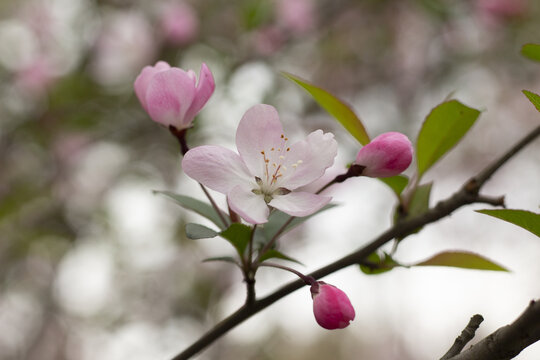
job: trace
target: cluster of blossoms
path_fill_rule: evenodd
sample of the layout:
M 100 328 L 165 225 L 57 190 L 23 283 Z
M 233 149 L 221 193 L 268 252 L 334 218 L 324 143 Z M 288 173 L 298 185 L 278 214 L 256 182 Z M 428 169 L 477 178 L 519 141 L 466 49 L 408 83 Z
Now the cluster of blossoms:
M 295 217 L 308 216 L 318 211 L 330 201 L 331 197 L 299 189 L 320 178 L 333 163 L 337 153 L 337 144 L 333 134 L 317 130 L 309 134 L 306 139 L 291 143 L 284 132 L 276 109 L 269 105 L 259 104 L 250 108 L 241 119 L 236 132 L 236 145 L 238 153 L 223 147 L 211 145 L 198 146 L 188 151 L 185 145 L 182 167 L 186 174 L 206 187 L 226 195 L 229 208 L 249 224 L 264 224 L 273 208 Z M 198 83 L 194 71 L 185 71 L 161 61 L 154 66 L 145 67 L 135 81 L 135 92 L 143 107 L 153 120 L 170 129 L 185 144 L 184 136 L 194 119 L 213 93 L 215 84 L 212 74 L 206 65 L 202 64 Z M 410 165 L 412 158 L 412 145 L 405 135 L 395 132 L 388 132 L 380 135 L 360 149 L 354 162 L 361 170 L 359 175 L 371 177 L 389 177 L 401 173 Z M 345 328 L 354 318 L 355 313 L 346 293 L 331 285 L 315 280 L 310 281 L 314 315 L 318 324 L 327 329 Z

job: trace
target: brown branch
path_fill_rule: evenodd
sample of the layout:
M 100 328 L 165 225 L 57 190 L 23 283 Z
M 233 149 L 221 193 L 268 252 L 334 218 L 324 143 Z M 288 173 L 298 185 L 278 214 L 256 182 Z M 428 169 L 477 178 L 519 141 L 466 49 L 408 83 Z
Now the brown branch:
M 494 173 L 520 150 L 540 135 L 540 125 L 498 159 L 488 166 L 476 176 L 469 180 L 461 189 L 445 200 L 441 201 L 426 212 L 415 217 L 401 221 L 380 235 L 369 244 L 342 258 L 309 274 L 313 278 L 318 279 L 349 266 L 357 264 L 379 248 L 397 237 L 403 237 L 413 232 L 417 229 L 447 216 L 460 207 L 480 201 L 484 202 L 486 198 L 478 194 L 482 186 Z M 216 325 L 189 347 L 172 359 L 174 360 L 185 360 L 198 353 L 228 331 L 260 311 L 289 294 L 304 286 L 304 282 L 299 279 L 284 286 L 269 295 L 250 304 L 245 305 Z
M 528 346 L 540 340 L 540 301 L 533 300 L 522 314 L 511 324 L 500 328 L 479 342 L 463 352 L 455 356 L 450 358 L 450 360 L 508 360 L 513 358 Z
M 472 317 L 467 325 L 463 330 L 460 335 L 456 338 L 454 343 L 448 351 L 440 360 L 449 360 L 454 356 L 460 353 L 467 343 L 473 339 L 477 330 L 484 319 L 481 315 L 476 314 Z

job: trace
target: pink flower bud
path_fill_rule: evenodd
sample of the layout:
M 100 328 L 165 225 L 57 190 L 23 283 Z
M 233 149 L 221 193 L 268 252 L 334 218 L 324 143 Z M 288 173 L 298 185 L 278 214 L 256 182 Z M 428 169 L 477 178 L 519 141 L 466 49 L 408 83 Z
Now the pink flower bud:
M 346 328 L 355 317 L 355 311 L 351 304 L 349 299 L 345 293 L 339 289 L 320 280 L 311 286 L 311 292 L 313 300 L 313 309 L 316 321 L 322 327 L 329 330 Z
M 413 151 L 412 144 L 406 136 L 397 132 L 388 132 L 378 136 L 365 146 L 359 150 L 355 163 L 365 167 L 362 173 L 363 176 L 374 177 L 390 177 L 399 174 L 408 168 L 412 160 L 412 155 Z
M 160 15 L 160 24 L 165 40 L 169 42 L 173 45 L 185 45 L 195 38 L 199 29 L 199 19 L 194 9 L 188 3 L 171 3 L 164 7 Z
M 202 63 L 198 84 L 196 82 L 196 74 L 190 70 L 186 72 L 180 68 L 172 67 L 166 62 L 160 61 L 154 66 L 146 66 L 135 80 L 134 86 L 135 92 L 143 107 L 153 120 L 167 127 L 172 126 L 178 130 L 188 128 L 196 115 L 206 103 L 215 89 L 215 83 L 212 74 L 206 65 Z

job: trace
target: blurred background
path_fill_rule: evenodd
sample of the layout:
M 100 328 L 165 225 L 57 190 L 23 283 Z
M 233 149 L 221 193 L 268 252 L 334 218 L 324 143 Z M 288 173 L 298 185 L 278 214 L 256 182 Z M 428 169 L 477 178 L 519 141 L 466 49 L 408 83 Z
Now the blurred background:
M 1 0 L 0 5 L 0 360 L 110 360 L 169 359 L 242 303 L 245 291 L 240 272 L 226 263 L 200 263 L 205 257 L 232 254 L 232 248 L 219 238 L 195 241 L 186 239 L 182 229 L 187 222 L 207 223 L 151 190 L 169 190 L 203 199 L 199 186 L 182 174 L 177 141 L 165 129 L 150 121 L 133 94 L 133 81 L 143 67 L 161 60 L 197 72 L 204 60 L 216 78 L 216 91 L 187 137 L 191 146 L 210 143 L 233 147 L 235 129 L 244 111 L 258 102 L 277 106 L 289 138 L 300 139 L 316 128 L 334 132 L 340 145 L 336 172 L 354 159 L 359 145 L 300 89 L 280 76 L 280 71 L 292 72 L 328 89 L 352 105 L 373 137 L 385 131 L 402 131 L 414 141 L 425 115 L 449 95 L 484 112 L 474 127 L 454 151 L 433 168 L 423 181 L 434 181 L 432 204 L 448 195 L 540 122 L 539 114 L 521 93 L 522 88 L 540 93 L 540 66 L 518 55 L 523 43 L 540 41 L 540 3 L 533 0 L 185 0 L 147 1 L 113 0 Z M 527 231 L 471 211 L 485 206 L 470 206 L 406 239 L 399 247 L 395 257 L 406 264 L 420 261 L 442 250 L 457 249 L 479 252 L 513 271 L 502 273 L 437 268 L 399 269 L 377 276 L 366 276 L 353 266 L 324 279 L 348 292 L 358 317 L 346 330 L 328 332 L 314 322 L 308 288 L 299 290 L 230 332 L 196 359 L 437 359 L 445 353 L 472 315 L 479 312 L 486 319 L 477 334 L 479 339 L 516 318 L 531 299 L 540 297 L 540 241 Z M 281 250 L 306 264 L 296 268 L 305 273 L 331 262 L 370 241 L 390 225 L 395 201 L 389 189 L 375 179 L 352 179 L 329 190 L 338 206 L 282 239 Z M 483 190 L 487 195 L 506 195 L 508 207 L 537 211 L 540 204 L 540 144 L 537 140 L 498 172 Z M 260 269 L 256 292 L 265 295 L 295 277 L 278 269 Z M 523 360 L 540 360 L 540 344 L 533 345 L 516 358 Z

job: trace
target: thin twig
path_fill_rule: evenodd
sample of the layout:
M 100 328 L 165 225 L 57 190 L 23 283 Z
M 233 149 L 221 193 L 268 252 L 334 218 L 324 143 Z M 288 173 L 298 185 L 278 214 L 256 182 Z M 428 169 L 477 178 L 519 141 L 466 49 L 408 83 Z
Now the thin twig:
M 380 235 L 370 243 L 354 252 L 340 259 L 309 274 L 316 280 L 349 266 L 357 264 L 386 243 L 397 237 L 404 237 L 420 227 L 432 223 L 450 214 L 462 206 L 474 203 L 479 199 L 483 199 L 478 193 L 481 187 L 494 173 L 520 150 L 535 139 L 540 133 L 540 126 L 525 137 L 506 153 L 489 165 L 481 172 L 466 183 L 461 189 L 445 200 L 441 201 L 434 207 L 424 213 L 396 224 Z M 202 350 L 231 329 L 265 308 L 289 294 L 304 286 L 304 282 L 299 279 L 284 286 L 269 295 L 241 308 L 219 323 L 181 353 L 176 356 L 171 360 L 186 360 Z
M 468 342 L 474 338 L 476 331 L 484 320 L 482 316 L 478 314 L 472 316 L 469 322 L 458 337 L 456 338 L 454 343 L 448 351 L 440 360 L 448 360 L 461 352 Z
M 200 186 L 203 191 L 210 202 L 212 206 L 216 211 L 220 219 L 223 223 L 225 227 L 229 227 L 227 226 L 229 225 L 222 212 L 208 191 L 203 184 L 199 183 Z
M 273 246 L 279 237 L 284 231 L 287 227 L 296 217 L 292 216 L 277 230 L 277 231 L 271 239 L 271 240 L 267 242 L 264 246 L 259 252 L 257 257 L 254 263 L 257 265 L 259 264 L 261 256 Z

